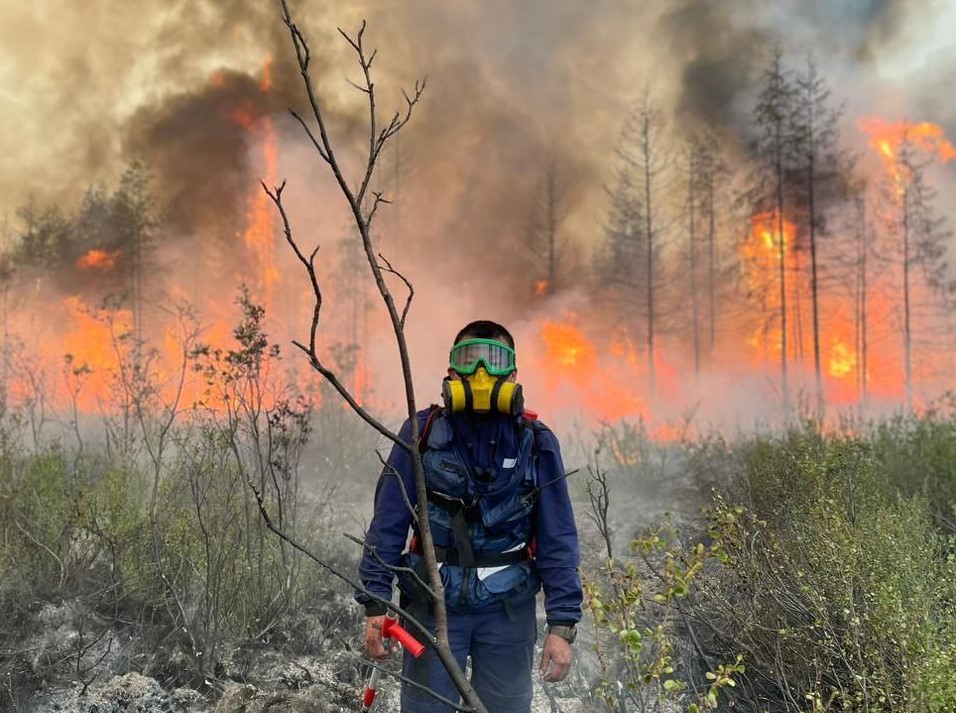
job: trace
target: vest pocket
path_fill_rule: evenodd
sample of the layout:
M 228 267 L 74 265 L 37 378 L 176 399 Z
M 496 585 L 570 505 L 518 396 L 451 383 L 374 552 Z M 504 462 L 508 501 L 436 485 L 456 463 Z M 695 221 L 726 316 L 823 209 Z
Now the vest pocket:
M 495 570 L 483 578 L 476 576 L 474 584 L 476 595 L 476 600 L 480 603 L 494 603 L 525 592 L 532 585 L 534 577 L 531 563 L 521 563 L 499 568 L 487 568 Z
M 466 611 L 488 607 L 520 594 L 537 585 L 538 579 L 533 563 L 526 562 L 502 567 L 478 568 L 487 570 L 482 577 L 478 575 L 479 570 L 450 565 L 440 565 L 440 574 L 445 593 L 446 604 L 451 611 Z M 413 600 L 425 595 L 408 572 L 400 572 L 399 577 L 399 588 L 403 594 Z M 406 553 L 400 562 L 402 566 L 414 568 L 421 562 L 421 556 L 414 553 Z M 423 572 L 422 579 L 427 581 Z
M 478 503 L 484 528 L 491 534 L 501 534 L 510 533 L 515 529 L 515 525 L 529 520 L 532 509 L 531 503 L 523 503 L 518 493 L 512 492 L 507 497 L 496 502 L 491 499 L 482 499 Z

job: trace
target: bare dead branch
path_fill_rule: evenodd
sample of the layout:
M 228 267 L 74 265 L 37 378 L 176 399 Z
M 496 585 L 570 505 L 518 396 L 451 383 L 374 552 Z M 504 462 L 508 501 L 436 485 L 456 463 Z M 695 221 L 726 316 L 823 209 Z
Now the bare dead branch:
M 314 258 L 318 251 L 318 245 L 313 251 L 307 261 L 293 237 L 289 220 L 282 201 L 282 193 L 286 184 L 284 180 L 272 193 L 262 182 L 264 190 L 276 206 L 280 214 L 283 224 L 283 229 L 286 240 L 290 245 L 298 258 L 305 268 L 309 277 L 315 301 L 310 332 L 310 344 L 308 353 L 311 357 L 315 356 L 316 335 L 323 299 L 321 290 L 314 267 Z
M 588 464 L 588 471 L 589 475 L 586 487 L 591 509 L 585 512 L 585 516 L 593 522 L 605 543 L 608 560 L 613 558 L 611 531 L 608 518 L 609 502 L 609 490 L 606 472 L 602 470 L 597 462 L 594 469 Z
M 367 24 L 366 20 L 363 19 L 356 35 L 356 39 L 354 40 L 343 30 L 341 28 L 337 28 L 337 30 L 342 37 L 352 46 L 355 51 L 361 55 L 361 43 Z
M 269 530 L 324 569 L 356 590 L 361 592 L 412 624 L 417 631 L 422 635 L 424 641 L 433 644 L 434 638 L 425 625 L 402 608 L 369 591 L 360 583 L 356 581 L 313 553 L 310 549 L 289 535 L 275 524 L 265 505 L 263 496 L 258 486 L 252 479 L 250 474 L 246 473 L 246 480 L 255 497 L 260 514 Z
M 262 182 L 263 189 L 277 207 L 283 223 L 283 230 L 286 240 L 290 245 L 301 263 L 305 266 L 312 288 L 315 301 L 310 330 L 310 338 L 308 347 L 293 339 L 292 343 L 307 355 L 313 368 L 321 374 L 346 401 L 361 418 L 391 441 L 409 450 L 409 445 L 400 439 L 398 435 L 385 427 L 360 405 L 332 371 L 323 365 L 316 352 L 317 331 L 323 299 L 314 264 L 314 260 L 318 247 L 306 258 L 293 237 L 290 222 L 282 200 L 282 193 L 286 185 L 284 181 L 272 191 Z
M 321 374 L 336 391 L 363 420 L 371 426 L 383 436 L 411 453 L 412 446 L 386 427 L 362 407 L 348 390 L 339 380 L 336 375 L 323 364 L 315 352 L 313 347 L 308 347 L 293 339 L 292 344 L 304 352 L 308 357 L 313 368 Z
M 331 162 L 324 148 L 319 142 L 304 119 L 294 110 L 290 109 L 290 113 L 297 121 L 306 133 L 317 152 L 326 163 Z
M 371 79 L 370 70 L 371 61 L 365 58 L 362 38 L 365 28 L 364 20 L 358 35 L 356 49 L 365 79 L 369 108 L 369 151 L 366 172 L 357 195 L 358 203 L 362 203 L 376 165 L 379 147 L 376 141 L 376 128 L 377 114 L 375 100 L 374 85 Z
M 384 198 L 381 192 L 373 192 L 374 199 L 372 207 L 366 217 L 366 222 L 370 227 L 380 204 L 388 204 L 391 202 Z
M 279 0 L 285 24 L 289 30 L 295 50 L 301 75 L 304 83 L 312 112 L 319 128 L 321 151 L 322 157 L 327 161 L 340 188 L 350 204 L 354 213 L 357 206 L 354 194 L 350 190 L 333 152 L 323 113 L 309 71 L 310 52 L 306 40 L 292 19 L 286 0 Z M 364 31 L 364 26 L 359 35 Z
M 365 412 L 332 373 L 321 364 L 315 349 L 315 337 L 320 299 L 312 260 L 307 266 L 317 300 L 308 349 L 299 342 L 292 342 L 307 354 L 312 365 L 369 425 L 408 451 L 412 462 L 420 517 L 419 527 L 428 579 L 435 596 L 432 602 L 435 628 L 434 649 L 457 689 L 477 713 L 488 712 L 456 661 L 448 640 L 447 612 L 427 514 L 427 495 L 423 465 L 418 445 L 419 425 L 409 353 L 403 326 L 404 315 L 400 315 L 374 252 L 368 221 L 363 212 L 364 197 L 385 141 L 404 126 L 404 121 L 390 123 L 382 136 L 378 134 L 374 88 L 370 74 L 370 60 L 365 54 L 363 38 L 366 25 L 364 20 L 354 40 L 339 30 L 356 53 L 365 78 L 369 108 L 369 149 L 366 167 L 358 191 L 351 190 L 334 153 L 325 121 L 308 69 L 309 54 L 306 42 L 292 20 L 287 0 L 280 0 L 283 17 L 290 32 L 311 108 L 319 129 L 319 141 L 334 177 L 349 205 L 365 251 L 366 259 L 389 315 L 398 348 L 402 368 L 410 433 L 409 443 L 404 442 Z M 416 83 L 415 99 L 406 98 L 406 123 L 424 87 L 423 83 Z
M 404 326 L 407 314 L 411 305 L 412 300 L 414 296 L 414 288 L 410 281 L 401 273 L 395 270 L 387 259 L 379 252 L 378 257 L 385 265 L 385 271 L 395 275 L 405 284 L 408 290 L 408 295 L 400 317 L 400 323 L 403 328 Z
M 422 587 L 429 597 L 434 597 L 434 593 L 425 581 L 411 568 L 399 565 L 393 565 L 385 562 L 377 552 L 377 547 L 369 545 L 364 539 L 355 536 L 348 533 L 343 533 L 343 536 L 361 546 L 363 550 L 371 554 L 374 559 L 393 573 L 406 573 L 410 575 L 420 587 Z
M 346 78 L 345 81 L 354 88 L 362 92 L 368 94 L 370 89 L 361 86 L 350 79 Z

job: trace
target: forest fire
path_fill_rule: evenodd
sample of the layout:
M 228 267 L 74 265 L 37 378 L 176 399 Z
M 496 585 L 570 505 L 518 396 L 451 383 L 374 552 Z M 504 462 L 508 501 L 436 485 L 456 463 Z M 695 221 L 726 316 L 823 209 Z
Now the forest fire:
M 853 408 L 874 396 L 899 401 L 907 384 L 934 373 L 935 353 L 908 353 L 898 333 L 906 330 L 901 315 L 900 206 L 878 193 L 875 180 L 860 190 L 858 224 L 847 218 L 849 198 L 831 215 L 811 217 L 803 177 L 789 176 L 771 191 L 765 173 L 762 197 L 749 203 L 743 227 L 731 208 L 733 195 L 720 195 L 715 184 L 692 185 L 686 200 L 660 208 L 662 233 L 688 231 L 651 246 L 646 219 L 620 232 L 635 241 L 613 257 L 627 274 L 617 276 L 629 290 L 609 297 L 595 281 L 579 288 L 583 305 L 561 313 L 565 283 L 521 276 L 520 289 L 530 298 L 525 323 L 533 325 L 532 346 L 518 356 L 527 376 L 540 373 L 546 382 L 528 390 L 543 412 L 581 410 L 594 420 L 643 419 L 661 439 L 686 431 L 663 423 L 701 405 L 719 418 L 726 393 L 735 392 L 742 403 L 752 391 L 770 386 L 765 413 L 781 406 L 768 420 L 810 400 Z M 230 188 L 235 215 L 224 218 L 223 243 L 197 246 L 213 257 L 207 274 L 196 275 L 194 287 L 161 276 L 150 285 L 195 306 L 204 327 L 193 334 L 145 301 L 137 249 L 114 240 L 88 250 L 71 266 L 89 278 L 124 268 L 111 282 L 131 295 L 123 306 L 94 306 L 107 280 L 86 294 L 71 297 L 67 305 L 69 329 L 61 344 L 71 354 L 72 386 L 88 393 L 78 397 L 91 412 L 108 399 L 108 378 L 139 342 L 157 342 L 170 375 L 184 359 L 184 344 L 203 342 L 224 355 L 233 346 L 237 311 L 220 287 L 245 285 L 251 300 L 275 319 L 293 319 L 280 289 L 278 214 L 256 178 L 273 187 L 277 182 L 280 137 L 269 108 L 274 103 L 271 59 L 266 59 L 256 79 L 230 70 L 209 75 L 207 91 L 217 126 L 241 152 L 239 189 Z M 343 296 L 353 302 L 337 313 L 324 311 L 331 362 L 361 403 L 395 404 L 394 395 L 376 393 L 382 366 L 373 345 L 383 325 L 368 316 L 370 309 L 351 282 L 344 290 L 343 265 L 326 259 L 325 297 Z M 938 125 L 927 122 L 896 123 L 870 117 L 857 122 L 899 188 L 912 179 L 904 165 L 906 149 L 945 163 L 956 158 L 956 149 Z M 292 378 L 302 392 L 315 393 L 315 376 L 306 363 L 295 363 Z M 827 223 L 825 234 L 818 235 L 820 276 L 814 276 L 811 228 Z M 905 286 L 910 297 L 924 299 L 929 291 L 925 284 Z M 641 192 L 627 208 L 637 215 L 650 192 Z M 203 390 L 198 378 L 184 391 L 191 399 Z M 607 228 L 589 233 L 591 241 L 607 240 Z M 162 395 L 172 400 L 179 386 L 171 382 Z M 62 371 L 62 353 L 46 360 Z M 719 266 L 714 256 L 722 252 L 728 264 Z
M 909 142 L 921 151 L 944 163 L 956 159 L 956 147 L 948 141 L 941 126 L 928 122 L 901 122 L 891 123 L 876 117 L 858 119 L 858 127 L 869 138 L 869 144 L 890 166 L 897 164 L 900 148 L 903 144 Z
M 529 499 L 499 480 L 542 497 L 504 524 L 471 527 L 486 587 L 461 587 L 508 602 L 530 579 L 547 584 L 522 618 L 579 619 L 584 643 L 570 669 L 554 659 L 528 707 L 572 710 L 862 708 L 956 710 L 952 541 L 956 483 L 949 466 L 956 432 L 956 235 L 956 144 L 950 142 L 953 2 L 665 3 L 292 3 L 227 3 L 9 3 L 0 83 L 4 215 L 0 223 L 0 597 L 6 607 L 0 710 L 174 707 L 231 711 L 254 699 L 264 707 L 353 708 L 363 687 L 361 594 L 369 614 L 393 600 L 395 564 L 414 563 L 407 534 L 431 521 L 440 545 L 469 539 L 425 512 L 442 458 L 505 506 Z M 490 416 L 474 388 L 462 412 L 416 424 L 415 410 L 441 408 L 453 334 L 513 337 L 517 384 L 498 384 Z M 383 684 L 384 706 L 439 690 L 473 711 L 499 711 L 501 692 L 449 665 L 449 673 Z M 521 543 L 544 511 L 559 515 L 530 559 Z M 431 547 L 426 526 L 423 550 L 455 581 L 477 575 Z M 509 372 L 508 351 L 481 344 L 490 372 Z M 443 661 L 456 631 L 432 631 Z M 451 592 L 447 624 L 469 617 Z M 532 668 L 512 666 L 513 683 L 540 679 Z M 513 412 L 522 401 L 547 429 Z M 406 486 L 415 469 L 419 511 Z M 555 635 L 545 655 L 569 651 Z M 431 566 L 430 599 L 443 596 Z
M 78 296 L 71 296 L 63 302 L 69 316 L 68 327 L 60 347 L 67 356 L 65 377 L 68 385 L 73 387 L 72 397 L 77 408 L 85 413 L 95 413 L 99 405 L 110 401 L 110 379 L 115 375 L 120 359 L 119 351 L 129 346 L 128 336 L 133 328 L 133 315 L 129 309 L 118 309 L 97 311 L 89 306 Z M 50 355 L 50 359 L 55 360 L 55 355 Z
M 219 275 L 196 291 L 185 290 L 183 284 L 173 283 L 166 288 L 182 302 L 198 301 L 195 307 L 204 324 L 188 324 L 188 312 L 170 309 L 146 318 L 134 275 L 125 301 L 115 296 L 97 297 L 95 292 L 67 296 L 55 309 L 65 317 L 56 324 L 63 332 L 52 341 L 57 349 L 40 348 L 23 377 L 9 379 L 7 386 L 14 395 L 40 387 L 42 373 L 61 375 L 44 386 L 44 399 L 52 408 L 63 409 L 72 408 L 91 415 L 98 412 L 117 397 L 117 389 L 145 388 L 147 384 L 135 385 L 134 380 L 149 378 L 156 381 L 147 386 L 165 403 L 170 404 L 181 398 L 189 402 L 200 399 L 211 374 L 193 371 L 198 365 L 188 353 L 202 343 L 224 355 L 236 348 L 233 331 L 241 316 L 233 303 L 224 303 L 216 282 L 224 277 L 233 285 L 245 284 L 256 302 L 270 308 L 278 273 L 275 263 L 276 219 L 274 208 L 258 183 L 252 182 L 245 202 L 245 228 L 236 238 L 244 250 L 229 257 L 240 257 L 241 266 L 236 276 Z M 220 117 L 242 127 L 265 183 L 275 184 L 278 145 L 271 118 L 248 99 L 237 107 L 225 105 Z M 107 273 L 115 271 L 125 251 L 92 248 L 76 260 L 74 267 L 79 273 Z M 264 94 L 271 88 L 271 60 L 265 62 L 258 89 Z M 217 71 L 209 80 L 216 89 L 226 88 L 231 76 Z M 129 256 L 131 274 L 140 269 L 137 256 Z M 207 399 L 204 407 L 214 409 L 221 407 Z
M 531 370 L 544 377 L 547 388 L 535 394 L 535 408 L 540 407 L 546 413 L 560 412 L 572 404 L 597 421 L 614 421 L 622 419 L 643 419 L 647 414 L 647 406 L 636 385 L 644 382 L 646 376 L 639 367 L 639 361 L 634 351 L 618 343 L 618 349 L 602 356 L 599 348 L 576 323 L 577 319 L 574 314 L 565 314 L 561 321 L 546 319 L 537 324 L 537 336 L 542 351 L 530 350 Z M 666 440 L 667 425 L 658 424 L 661 437 Z
M 749 239 L 741 243 L 741 256 L 745 264 L 748 289 L 753 295 L 759 295 L 760 315 L 754 318 L 757 323 L 747 340 L 754 350 L 754 358 L 757 363 L 768 363 L 780 355 L 782 344 L 779 332 L 774 332 L 770 325 L 781 306 L 781 295 L 779 281 L 781 272 L 787 277 L 785 297 L 788 311 L 792 311 L 798 303 L 796 298 L 802 287 L 796 279 L 792 265 L 794 249 L 796 242 L 796 224 L 774 211 L 767 211 L 751 216 Z M 781 270 L 781 258 L 785 261 Z
M 829 366 L 828 370 L 830 375 L 836 378 L 842 378 L 850 376 L 854 373 L 857 367 L 857 359 L 852 349 L 841 341 L 837 341 L 831 344 L 830 351 Z
M 554 364 L 564 368 L 570 374 L 576 374 L 583 378 L 589 378 L 594 371 L 596 364 L 596 351 L 593 345 L 584 337 L 583 333 L 571 324 L 555 322 L 547 320 L 541 324 L 540 333 L 546 349 L 545 356 L 549 364 Z
M 545 373 L 555 384 L 544 392 L 535 390 L 534 403 L 545 411 L 560 411 L 572 404 L 599 419 L 646 419 L 656 439 L 669 440 L 687 432 L 682 427 L 665 424 L 648 404 L 648 363 L 642 351 L 627 332 L 605 337 L 587 334 L 574 313 L 538 320 L 538 347 L 522 354 L 523 364 L 531 363 L 530 371 Z M 750 361 L 771 373 L 781 361 L 782 336 L 778 327 L 782 299 L 786 300 L 788 362 L 795 379 L 806 381 L 813 351 L 809 295 L 811 289 L 803 234 L 797 220 L 772 210 L 755 213 L 749 220 L 748 239 L 740 243 L 739 252 L 751 305 L 741 348 L 722 351 L 727 365 L 741 349 L 749 351 Z M 880 281 L 868 287 L 865 318 L 855 313 L 847 296 L 827 293 L 821 296 L 820 348 L 827 401 L 850 407 L 868 395 L 898 398 L 902 394 L 903 356 L 890 332 L 898 310 L 891 289 L 898 272 L 883 266 Z M 128 358 L 137 320 L 129 308 L 91 307 L 76 295 L 66 300 L 70 327 L 61 344 L 68 354 L 67 385 L 79 407 L 92 412 L 109 398 L 109 379 L 121 359 Z M 246 197 L 245 228 L 240 235 L 247 267 L 235 281 L 246 283 L 257 301 L 271 309 L 279 273 L 275 261 L 277 217 L 267 196 L 256 185 Z M 266 184 L 276 181 L 278 138 L 269 116 L 252 119 L 244 124 Z M 869 119 L 871 145 L 887 163 L 889 174 L 900 177 L 894 161 L 907 134 L 900 126 Z M 658 397 L 677 403 L 688 395 L 686 366 L 670 366 L 661 349 L 654 361 Z M 224 349 L 233 342 L 229 324 L 235 323 L 235 310 L 211 296 L 202 309 L 213 320 L 204 328 L 202 340 Z M 375 368 L 361 349 L 340 372 L 347 374 L 354 394 L 363 403 L 371 399 Z M 915 144 L 942 161 L 952 159 L 953 148 L 934 124 L 914 124 Z M 115 269 L 122 252 L 92 249 L 75 263 L 78 270 L 106 272 Z M 183 338 L 172 328 L 163 329 L 163 357 L 170 366 L 182 362 Z M 551 292 L 548 281 L 534 283 L 535 295 L 544 296 Z M 190 399 L 200 393 L 202 386 L 197 379 L 184 390 Z M 300 375 L 302 391 L 309 390 L 313 374 Z M 260 85 L 264 92 L 271 85 L 267 64 Z M 869 334 L 861 333 L 861 319 L 867 320 Z M 781 293 L 781 273 L 787 280 Z M 173 384 L 164 398 L 172 398 Z
M 275 261 L 276 216 L 273 205 L 261 187 L 257 186 L 253 194 L 248 200 L 247 226 L 243 239 L 250 255 L 250 262 L 257 268 L 252 272 L 253 280 L 250 286 L 269 308 L 272 304 L 273 293 L 278 277 Z M 274 186 L 276 182 L 277 148 L 277 137 L 271 118 L 264 116 L 259 122 L 249 127 L 252 137 L 261 148 L 262 157 L 261 180 L 268 186 Z M 264 94 L 271 88 L 271 58 L 266 59 L 259 87 Z
M 120 251 L 109 252 L 96 249 L 92 249 L 78 260 L 76 264 L 77 269 L 82 270 L 97 270 L 105 272 L 113 270 L 116 266 L 117 259 L 120 255 Z
M 274 289 L 278 279 L 278 272 L 275 262 L 275 233 L 276 218 L 273 206 L 264 192 L 260 188 L 248 201 L 247 221 L 249 226 L 243 235 L 243 240 L 249 252 L 253 264 L 258 266 L 258 270 L 251 273 L 251 283 L 266 305 L 271 305 Z M 274 185 L 276 174 L 276 140 L 274 127 L 266 121 L 260 129 L 262 135 L 264 163 L 263 181 L 268 185 Z

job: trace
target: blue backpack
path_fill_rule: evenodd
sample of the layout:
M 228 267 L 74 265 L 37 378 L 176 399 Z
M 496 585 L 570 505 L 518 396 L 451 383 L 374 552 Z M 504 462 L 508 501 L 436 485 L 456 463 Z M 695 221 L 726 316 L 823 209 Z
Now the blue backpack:
M 441 407 L 434 405 L 426 418 L 419 440 L 425 472 L 429 519 L 447 606 L 452 611 L 479 611 L 535 595 L 540 588 L 540 579 L 534 564 L 533 511 L 539 488 L 537 481 L 537 433 L 547 428 L 530 413 L 515 420 L 517 456 L 497 468 L 493 478 L 479 477 L 456 445 L 453 429 Z M 427 596 L 409 572 L 399 574 L 399 584 L 406 607 L 427 606 Z M 401 563 L 427 581 L 417 532 Z

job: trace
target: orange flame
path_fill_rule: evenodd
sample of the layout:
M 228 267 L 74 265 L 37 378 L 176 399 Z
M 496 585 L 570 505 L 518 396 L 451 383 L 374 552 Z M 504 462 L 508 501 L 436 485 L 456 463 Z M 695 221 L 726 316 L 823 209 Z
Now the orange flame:
M 780 262 L 782 256 L 787 274 L 786 297 L 789 317 L 797 302 L 796 298 L 800 293 L 799 274 L 789 262 L 796 242 L 797 226 L 785 217 L 781 220 L 777 211 L 767 211 L 751 215 L 750 239 L 743 242 L 740 249 L 744 265 L 748 292 L 756 296 L 763 312 L 763 319 L 753 328 L 746 340 L 753 350 L 757 362 L 768 361 L 780 355 L 781 345 L 779 331 L 768 327 L 767 316 L 779 312 L 781 305 L 779 284 Z
M 549 291 L 550 286 L 548 280 L 544 279 L 543 280 L 539 280 L 535 283 L 534 292 L 535 296 L 539 297 L 543 297 L 547 295 Z
M 915 123 L 903 122 L 891 123 L 876 117 L 858 119 L 857 124 L 861 131 L 869 137 L 869 144 L 884 160 L 895 164 L 901 145 L 905 142 L 909 142 L 922 151 L 934 156 L 943 163 L 956 159 L 956 147 L 946 139 L 941 126 L 928 122 L 919 122 Z
M 838 341 L 832 345 L 829 362 L 829 374 L 836 378 L 843 378 L 851 375 L 856 372 L 857 364 L 857 358 L 855 352 L 848 346 L 842 342 Z
M 556 411 L 571 404 L 598 419 L 642 418 L 647 410 L 644 401 L 635 391 L 635 385 L 645 383 L 643 379 L 633 374 L 623 354 L 603 359 L 598 348 L 575 323 L 575 314 L 566 314 L 563 321 L 545 320 L 540 323 L 538 330 L 541 352 L 533 351 L 529 358 L 534 362 L 530 370 L 535 373 L 548 375 L 549 382 L 544 393 L 536 395 L 535 406 L 540 402 L 544 412 Z
M 548 321 L 544 321 L 541 326 L 540 333 L 546 349 L 546 356 L 549 362 L 571 370 L 579 370 L 583 375 L 593 371 L 596 365 L 596 351 L 580 330 L 572 325 Z
M 257 188 L 249 203 L 247 218 L 248 227 L 242 237 L 257 268 L 253 271 L 256 279 L 251 281 L 256 293 L 262 295 L 265 302 L 269 304 L 273 290 L 278 280 L 278 270 L 275 263 L 276 217 L 273 205 L 263 190 Z M 250 128 L 258 137 L 262 147 L 263 167 L 263 182 L 270 187 L 276 184 L 277 165 L 277 136 L 272 120 L 267 116 Z M 260 87 L 263 92 L 267 92 L 271 86 L 271 58 L 267 58 L 264 65 L 263 76 Z
M 85 270 L 90 269 L 94 269 L 106 272 L 114 269 L 121 251 L 108 252 L 96 249 L 92 249 L 85 255 L 78 260 L 76 264 L 77 269 Z
M 256 126 L 258 119 L 252 107 L 248 105 L 243 105 L 233 110 L 230 115 L 231 121 L 247 131 L 252 131 Z

